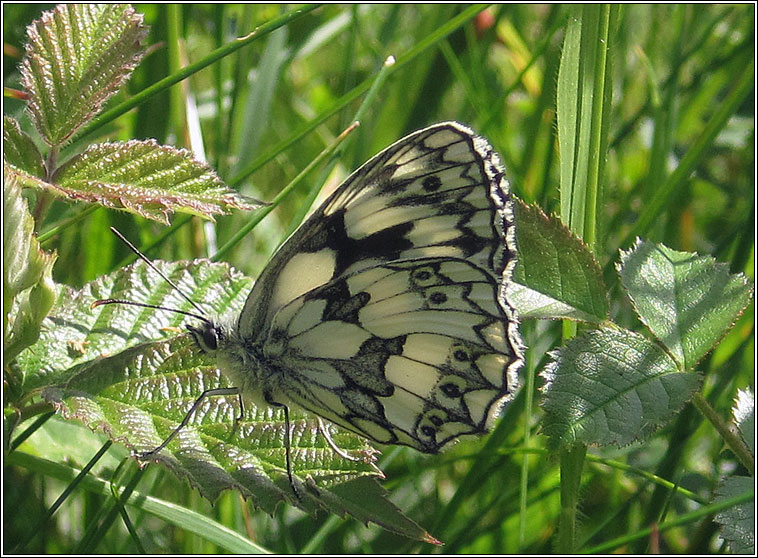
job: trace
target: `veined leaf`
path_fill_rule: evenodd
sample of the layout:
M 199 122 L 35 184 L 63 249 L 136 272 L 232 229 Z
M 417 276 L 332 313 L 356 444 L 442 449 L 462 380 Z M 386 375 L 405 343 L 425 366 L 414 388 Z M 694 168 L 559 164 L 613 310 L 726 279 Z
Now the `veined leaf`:
M 151 219 L 166 223 L 170 214 L 175 211 L 185 212 L 211 218 L 213 214 L 226 213 L 230 208 L 253 209 L 262 204 L 239 194 L 227 187 L 209 166 L 194 159 L 189 151 L 168 146 L 161 146 L 154 140 L 139 141 L 132 140 L 124 143 L 109 143 L 93 145 L 60 167 L 54 176 L 51 191 L 62 193 L 72 199 L 98 203 L 113 208 L 126 210 Z
M 728 543 L 732 554 L 755 555 L 755 501 L 735 506 L 717 514 L 714 520 L 721 525 L 721 534 Z M 716 491 L 716 498 L 714 502 L 723 501 L 755 489 L 755 478 L 740 476 L 726 478 Z
M 23 83 L 30 96 L 28 107 L 36 126 L 47 143 L 53 146 L 62 145 L 84 124 L 100 111 L 105 103 L 125 82 L 144 54 L 142 43 L 147 34 L 142 15 L 135 12 L 131 6 L 123 4 L 80 4 L 60 4 L 54 10 L 43 13 L 42 17 L 27 28 L 26 54 L 21 70 Z
M 88 284 L 78 293 L 64 287 L 39 342 L 21 354 L 18 361 L 27 373 L 26 389 L 35 388 L 67 418 L 78 420 L 139 452 L 154 449 L 177 427 L 204 390 L 231 386 L 212 360 L 200 352 L 188 333 L 155 341 L 190 318 L 166 311 L 118 304 L 102 305 L 92 309 L 90 303 L 103 298 L 125 299 L 189 311 L 191 307 L 157 274 L 141 262 Z M 312 513 L 319 507 L 341 515 L 349 514 L 362 521 L 378 523 L 387 529 L 428 543 L 436 541 L 385 499 L 384 491 L 372 479 L 379 474 L 370 463 L 376 452 L 364 439 L 346 431 L 332 431 L 332 438 L 340 448 L 363 459 L 353 461 L 337 454 L 320 433 L 316 417 L 294 408 L 290 412 L 291 457 L 299 498 L 292 492 L 286 472 L 285 421 L 282 410 L 271 407 L 259 407 L 246 399 L 242 416 L 236 395 L 206 397 L 189 422 L 163 451 L 153 458 L 196 486 L 204 496 L 214 501 L 222 490 L 234 488 L 270 514 L 281 500 Z M 155 262 L 192 300 L 207 301 L 209 314 L 237 317 L 253 283 L 224 264 L 197 261 L 172 263 Z
M 417 540 L 436 545 L 443 544 L 412 521 L 400 513 L 397 507 L 386 498 L 387 492 L 374 478 L 366 477 L 359 477 L 354 480 L 345 483 L 335 484 L 331 490 L 323 494 L 323 499 L 332 512 L 342 516 L 348 514 L 365 523 L 373 522 L 392 532 Z
M 514 284 L 509 286 L 510 301 L 518 308 L 520 318 L 561 319 L 565 318 L 593 322 L 601 322 L 608 318 L 608 300 L 601 270 L 589 249 L 556 218 L 549 218 L 540 209 L 518 201 L 515 205 L 518 252 L 518 262 L 513 275 Z
M 137 452 L 149 451 L 160 445 L 183 420 L 204 390 L 230 386 L 213 362 L 199 351 L 188 333 L 166 340 L 140 344 L 108 357 L 96 359 L 68 371 L 69 377 L 61 384 L 42 389 L 44 397 L 58 408 L 66 419 L 79 419 L 92 428 L 103 430 L 115 441 L 121 441 Z M 214 396 L 206 398 L 174 440 L 153 458 L 189 480 L 207 498 L 214 501 L 222 490 L 232 488 L 240 490 L 246 497 L 253 497 L 256 505 L 272 513 L 277 503 L 283 500 L 315 512 L 318 491 L 301 503 L 292 491 L 286 473 L 285 423 L 283 412 L 272 407 L 257 407 L 246 400 L 240 420 L 234 423 L 241 410 L 237 396 Z M 343 482 L 362 475 L 376 475 L 368 464 L 346 460 L 337 455 L 319 435 L 317 419 L 293 410 L 290 414 L 293 469 L 299 479 L 300 496 L 310 492 L 304 480 L 309 476 L 331 482 L 338 478 Z M 336 438 L 345 450 L 371 451 L 362 440 L 352 435 L 340 436 Z
M 630 331 L 603 328 L 587 332 L 568 341 L 566 345 L 550 354 L 554 360 L 541 373 L 546 382 L 543 406 L 546 413 L 542 431 L 550 437 L 553 447 L 569 446 L 575 443 L 622 446 L 646 438 L 674 416 L 693 395 L 700 385 L 699 374 L 682 372 L 675 361 L 661 348 L 647 339 Z
M 703 257 L 693 253 L 675 251 L 663 245 L 638 240 L 629 252 L 622 252 L 618 269 L 623 283 L 641 320 L 666 346 L 685 369 L 692 369 L 701 358 L 715 346 L 731 327 L 750 301 L 753 289 L 747 278 L 741 274 L 731 275 L 726 264 L 717 263 L 710 255 Z
M 30 372 L 24 387 L 28 390 L 61 383 L 71 376 L 71 369 L 94 360 L 117 354 L 135 345 L 165 339 L 178 331 L 189 318 L 173 312 L 154 310 L 119 304 L 90 307 L 96 300 L 112 298 L 156 305 L 186 311 L 195 311 L 162 277 L 142 263 L 136 263 L 116 272 L 101 277 L 76 291 L 64 285 L 60 285 L 56 302 L 45 322 L 39 342 L 19 355 L 19 365 Z M 210 315 L 222 316 L 240 311 L 253 282 L 225 264 L 211 264 L 203 259 L 190 262 L 156 262 L 156 266 L 194 300 L 202 301 L 201 306 Z
M 161 277 L 142 262 L 91 282 L 78 292 L 63 288 L 38 343 L 26 350 L 18 360 L 27 373 L 26 389 L 41 389 L 46 399 L 55 404 L 66 418 L 76 418 L 141 452 L 157 447 L 175 429 L 204 390 L 230 386 L 212 360 L 200 352 L 188 334 L 175 335 L 177 328 L 192 319 L 173 312 L 121 304 L 102 305 L 91 309 L 92 302 L 102 298 L 115 298 L 185 310 L 193 310 Z M 234 418 L 241 412 L 237 396 L 208 397 L 187 426 L 156 459 L 192 481 L 208 499 L 215 499 L 223 488 L 239 488 L 247 495 L 255 494 L 257 504 L 271 512 L 277 502 L 292 495 L 285 472 L 284 418 L 279 410 L 245 403 L 245 413 L 233 433 Z M 233 317 L 241 310 L 253 282 L 224 264 L 212 264 L 206 261 L 168 263 L 157 261 L 156 265 L 193 299 L 207 301 L 208 314 Z M 317 434 L 316 420 L 292 410 L 294 471 L 331 478 L 345 471 L 329 466 L 336 455 Z M 349 434 L 335 437 L 344 449 L 368 448 L 360 438 Z M 345 479 L 371 470 L 368 465 L 349 461 Z
M 15 171 L 19 171 L 35 177 L 44 177 L 44 166 L 42 156 L 30 136 L 22 131 L 17 121 L 9 116 L 3 116 L 3 142 L 4 156 L 5 160 Z

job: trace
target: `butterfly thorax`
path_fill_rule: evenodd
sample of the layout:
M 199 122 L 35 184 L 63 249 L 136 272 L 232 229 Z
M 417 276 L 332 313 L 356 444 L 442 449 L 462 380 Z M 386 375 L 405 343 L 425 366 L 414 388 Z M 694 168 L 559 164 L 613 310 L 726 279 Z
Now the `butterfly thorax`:
M 214 358 L 219 368 L 233 386 L 240 388 L 244 398 L 259 406 L 265 406 L 271 394 L 279 392 L 276 374 L 272 372 L 272 367 L 266 365 L 266 360 L 260 347 L 241 337 L 234 321 L 222 321 L 206 320 L 198 326 L 188 325 L 187 327 L 201 351 Z

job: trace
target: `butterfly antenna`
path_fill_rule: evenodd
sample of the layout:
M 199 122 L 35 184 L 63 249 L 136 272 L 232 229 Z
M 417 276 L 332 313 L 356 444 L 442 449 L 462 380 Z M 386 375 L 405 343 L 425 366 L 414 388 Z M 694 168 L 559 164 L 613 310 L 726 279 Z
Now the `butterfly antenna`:
M 157 305 L 121 299 L 100 299 L 102 300 L 97 300 L 91 304 L 91 308 L 94 308 L 98 306 L 110 304 L 120 304 L 154 309 L 177 313 L 195 318 L 204 322 L 210 323 L 210 320 L 204 315 L 177 309 L 169 308 Z
M 156 272 L 170 285 L 187 301 L 203 316 L 202 319 L 207 322 L 207 314 L 167 276 L 159 269 L 126 238 L 116 229 L 111 226 L 111 231 L 122 241 L 141 259 L 153 270 Z M 162 309 L 166 310 L 166 308 L 153 306 L 131 302 L 132 305 Z M 172 310 L 178 313 L 196 317 L 202 317 L 195 314 L 177 310 Z M 109 299 L 114 301 L 97 301 L 105 303 L 128 303 L 124 301 Z

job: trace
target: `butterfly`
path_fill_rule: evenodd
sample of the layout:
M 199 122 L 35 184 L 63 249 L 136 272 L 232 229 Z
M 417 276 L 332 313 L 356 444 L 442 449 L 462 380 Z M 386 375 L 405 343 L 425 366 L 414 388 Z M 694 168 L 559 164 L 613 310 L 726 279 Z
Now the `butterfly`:
M 523 347 L 515 311 L 507 297 L 516 255 L 513 202 L 499 158 L 487 141 L 462 124 L 444 121 L 413 133 L 386 148 L 352 173 L 276 252 L 256 282 L 240 314 L 225 320 L 200 318 L 200 324 L 187 326 L 201 350 L 212 356 L 235 388 L 222 390 L 226 394 L 237 393 L 258 404 L 283 408 L 287 424 L 289 406 L 293 404 L 376 443 L 406 445 L 426 453 L 438 453 L 463 436 L 487 433 L 505 403 L 514 397 L 523 360 Z M 287 434 L 287 472 L 294 489 Z

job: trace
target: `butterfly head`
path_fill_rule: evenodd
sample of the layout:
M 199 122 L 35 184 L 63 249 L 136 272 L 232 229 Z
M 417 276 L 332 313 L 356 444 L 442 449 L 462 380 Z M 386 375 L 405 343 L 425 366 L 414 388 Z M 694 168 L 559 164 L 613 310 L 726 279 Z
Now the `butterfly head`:
M 191 325 L 186 326 L 189 331 L 192 335 L 197 345 L 204 353 L 212 355 L 224 344 L 225 336 L 223 327 L 211 320 L 204 319 L 199 326 Z
M 187 328 L 200 351 L 213 359 L 216 366 L 227 378 L 230 383 L 241 390 L 246 400 L 251 401 L 257 406 L 266 406 L 266 401 L 256 389 L 261 383 L 258 372 L 262 370 L 258 356 L 254 348 L 241 339 L 233 321 L 204 318 L 200 322 L 193 325 L 187 324 Z

